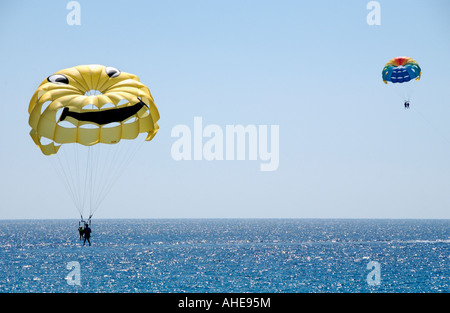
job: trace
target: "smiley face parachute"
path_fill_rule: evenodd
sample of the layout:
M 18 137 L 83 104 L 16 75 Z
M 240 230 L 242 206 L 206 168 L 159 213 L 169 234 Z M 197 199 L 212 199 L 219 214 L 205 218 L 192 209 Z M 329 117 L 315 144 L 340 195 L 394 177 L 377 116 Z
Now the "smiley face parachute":
M 61 176 L 70 195 L 81 216 L 90 219 L 142 142 L 151 140 L 156 134 L 159 128 L 158 124 L 159 114 L 149 90 L 136 75 L 122 72 L 115 68 L 101 65 L 82 65 L 59 71 L 45 79 L 34 93 L 28 108 L 29 115 L 30 135 L 43 154 L 54 159 L 52 163 Z
M 392 59 L 386 63 L 382 71 L 382 79 L 385 84 L 391 83 L 397 93 L 402 97 L 404 101 L 409 103 L 411 97 L 415 88 L 415 82 L 420 80 L 422 72 L 420 67 L 418 63 L 413 59 L 409 57 L 400 56 Z

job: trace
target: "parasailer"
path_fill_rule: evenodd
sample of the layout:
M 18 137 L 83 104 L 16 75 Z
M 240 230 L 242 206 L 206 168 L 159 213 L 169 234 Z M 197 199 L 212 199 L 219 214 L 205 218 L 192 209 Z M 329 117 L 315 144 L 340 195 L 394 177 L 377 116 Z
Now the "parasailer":
M 414 81 L 420 80 L 422 72 L 420 67 L 418 63 L 413 59 L 409 57 L 402 56 L 396 57 L 387 62 L 384 67 L 382 73 L 382 79 L 385 84 L 391 83 L 400 87 L 397 91 L 403 99 L 405 108 L 409 108 L 409 104 L 410 98 L 412 94 L 412 89 Z
M 91 245 L 90 239 L 91 233 L 92 232 L 88 224 L 86 224 L 84 230 L 83 229 L 84 239 L 83 246 L 85 245 L 86 241 L 87 240 L 89 244 L 90 247 Z
M 88 225 L 96 210 L 141 142 L 150 141 L 156 135 L 158 128 L 159 113 L 148 87 L 143 84 L 136 75 L 123 72 L 115 68 L 101 65 L 82 65 L 61 70 L 43 80 L 32 97 L 28 109 L 29 115 L 30 135 L 43 154 L 55 159 L 54 164 L 63 179 L 64 184 L 79 212 L 82 222 L 84 216 L 89 216 Z M 86 227 L 83 232 L 85 238 L 90 244 L 89 237 L 86 239 Z
M 82 226 L 80 225 L 78 229 L 79 234 L 80 238 L 81 241 L 84 236 L 84 231 Z

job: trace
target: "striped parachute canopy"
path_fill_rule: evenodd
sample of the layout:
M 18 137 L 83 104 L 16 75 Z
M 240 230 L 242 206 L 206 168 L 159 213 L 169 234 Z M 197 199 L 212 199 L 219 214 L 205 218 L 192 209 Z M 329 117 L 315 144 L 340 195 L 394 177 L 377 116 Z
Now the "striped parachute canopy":
M 421 76 L 421 69 L 417 62 L 413 59 L 409 57 L 400 56 L 392 59 L 385 65 L 382 72 L 382 76 L 383 82 L 387 84 L 388 82 L 395 83 L 403 83 L 408 82 L 414 79 L 419 80 Z

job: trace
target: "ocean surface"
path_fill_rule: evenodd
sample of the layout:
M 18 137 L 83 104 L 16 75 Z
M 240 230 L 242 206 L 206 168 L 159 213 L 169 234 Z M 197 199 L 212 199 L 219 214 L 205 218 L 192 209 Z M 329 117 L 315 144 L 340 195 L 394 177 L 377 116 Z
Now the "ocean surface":
M 343 292 L 406 293 L 416 292 L 435 293 L 450 292 L 450 220 L 371 220 L 293 219 L 159 219 L 137 220 L 92 220 L 92 246 L 84 246 L 77 233 L 78 220 L 0 220 L 0 293 L 31 292 L 35 293 L 50 292 L 54 293 L 99 292 L 111 293 L 238 292 L 291 293 Z

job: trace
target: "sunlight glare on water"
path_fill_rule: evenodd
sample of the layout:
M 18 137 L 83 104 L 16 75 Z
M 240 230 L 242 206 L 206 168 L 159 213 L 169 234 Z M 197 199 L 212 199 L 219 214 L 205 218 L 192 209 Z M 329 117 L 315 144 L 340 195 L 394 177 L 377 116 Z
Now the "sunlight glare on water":
M 0 221 L 0 292 L 367 292 L 450 292 L 449 246 L 450 240 L 450 220 L 351 220 L 253 219 L 162 219 L 158 220 L 93 220 L 92 247 L 82 245 L 77 232 L 78 223 L 74 220 Z M 380 283 L 374 286 L 367 283 L 369 271 L 366 267 L 371 260 L 380 263 Z M 66 267 L 69 262 L 79 262 L 80 285 L 69 284 L 67 277 L 71 270 Z

